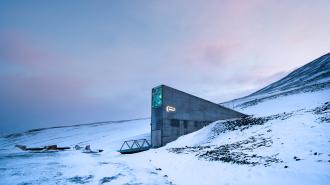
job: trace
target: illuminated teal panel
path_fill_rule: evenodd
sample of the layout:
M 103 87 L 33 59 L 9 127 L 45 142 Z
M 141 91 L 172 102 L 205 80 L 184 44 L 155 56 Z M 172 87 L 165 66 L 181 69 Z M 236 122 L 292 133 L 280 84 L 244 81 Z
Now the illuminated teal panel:
M 162 106 L 163 95 L 162 94 L 162 88 L 160 85 L 159 87 L 153 88 L 152 93 L 152 108 L 157 108 Z

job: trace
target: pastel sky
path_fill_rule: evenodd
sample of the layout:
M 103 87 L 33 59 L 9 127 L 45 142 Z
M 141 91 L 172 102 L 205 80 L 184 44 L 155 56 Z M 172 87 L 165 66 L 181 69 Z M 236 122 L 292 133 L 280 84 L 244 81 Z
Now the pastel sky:
M 206 1 L 177 0 L 149 1 L 140 0 L 96 1 L 65 0 L 49 1 L 1 0 L 0 5 L 0 134 L 18 132 L 33 128 L 75 124 L 99 121 L 149 117 L 150 111 L 151 88 L 160 84 L 165 84 L 218 103 L 249 94 L 270 83 L 279 79 L 296 68 L 330 51 L 330 0 L 232 0 Z

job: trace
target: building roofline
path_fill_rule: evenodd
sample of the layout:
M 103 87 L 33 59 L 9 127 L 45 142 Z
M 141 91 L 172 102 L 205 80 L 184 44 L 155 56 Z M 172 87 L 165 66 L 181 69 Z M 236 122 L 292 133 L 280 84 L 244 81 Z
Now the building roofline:
M 225 109 L 239 113 L 243 115 L 247 115 L 245 114 L 244 114 L 238 111 L 228 108 L 218 104 L 205 99 L 199 97 L 188 93 L 174 88 L 163 84 L 159 85 L 153 88 L 161 87 L 159 86 L 164 87 L 170 88 L 185 94 L 192 96 L 196 98 L 210 103 L 218 106 L 224 109 Z

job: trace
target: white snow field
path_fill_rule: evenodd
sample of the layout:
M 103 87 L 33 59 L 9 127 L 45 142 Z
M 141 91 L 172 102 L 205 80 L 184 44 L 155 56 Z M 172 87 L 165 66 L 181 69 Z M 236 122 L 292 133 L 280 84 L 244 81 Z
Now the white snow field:
M 296 70 L 284 78 L 249 96 L 234 100 L 223 104 L 249 115 L 248 118 L 217 121 L 196 132 L 181 137 L 175 141 L 163 147 L 135 154 L 123 155 L 117 152 L 124 140 L 138 138 L 150 138 L 150 119 L 145 119 L 91 124 L 33 130 L 0 138 L 0 184 L 8 185 L 15 184 L 125 184 L 167 184 L 190 185 L 278 185 L 282 184 L 289 185 L 297 184 L 302 185 L 330 185 L 330 55 L 328 54 Z M 15 144 L 23 144 L 31 147 L 55 144 L 59 146 L 91 145 L 92 149 L 103 148 L 104 152 L 97 154 L 86 154 L 76 150 L 48 153 L 29 153 L 14 148 Z

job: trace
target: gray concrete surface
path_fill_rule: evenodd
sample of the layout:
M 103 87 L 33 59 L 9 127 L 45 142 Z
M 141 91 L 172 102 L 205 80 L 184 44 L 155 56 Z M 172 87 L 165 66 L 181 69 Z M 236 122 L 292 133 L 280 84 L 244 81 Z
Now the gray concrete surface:
M 152 147 L 161 147 L 183 135 L 196 131 L 209 124 L 214 121 L 241 117 L 246 115 L 241 113 L 219 105 L 214 103 L 189 94 L 167 86 L 163 85 L 154 88 L 153 90 L 161 88 L 162 103 L 157 107 L 151 107 L 151 143 Z

